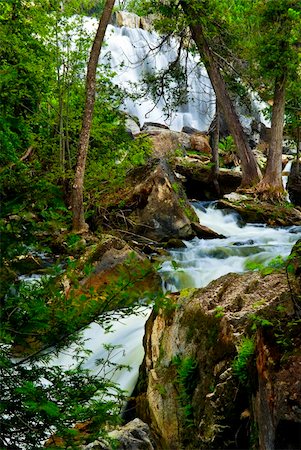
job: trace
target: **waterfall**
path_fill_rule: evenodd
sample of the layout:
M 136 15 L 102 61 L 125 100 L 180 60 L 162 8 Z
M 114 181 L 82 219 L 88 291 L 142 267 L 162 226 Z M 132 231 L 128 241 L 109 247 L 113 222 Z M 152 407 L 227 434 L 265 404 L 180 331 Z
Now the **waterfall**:
M 286 187 L 287 187 L 288 179 L 291 169 L 293 161 L 294 160 L 289 160 L 285 166 L 282 173 L 282 179 L 283 187 L 286 191 L 287 190 Z M 286 195 L 286 199 L 289 203 L 290 201 L 288 191 Z
M 177 58 L 178 44 L 175 39 L 168 41 L 158 50 L 160 39 L 157 33 L 146 31 L 140 28 L 118 27 L 109 24 L 105 39 L 106 45 L 102 50 L 101 62 L 109 65 L 116 74 L 111 81 L 130 94 L 134 91 L 133 83 L 142 84 L 142 79 L 145 74 L 149 75 L 167 68 L 169 64 Z M 194 57 L 186 52 L 181 52 L 181 65 L 186 67 L 188 76 L 187 85 L 187 92 L 185 104 L 180 105 L 176 112 L 172 112 L 170 117 L 167 117 L 164 111 L 164 102 L 162 98 L 158 101 L 154 100 L 150 96 L 136 100 L 127 98 L 121 108 L 129 114 L 138 118 L 141 126 L 146 122 L 152 122 L 170 125 L 173 130 L 180 131 L 185 125 L 201 130 L 207 130 L 215 114 L 215 95 L 206 71 L 198 58 Z M 85 18 L 85 27 L 92 36 L 96 31 L 97 22 L 95 18 Z M 171 89 L 176 87 L 172 85 Z
M 292 227 L 288 229 L 274 229 L 261 225 L 241 225 L 237 214 L 215 209 L 212 205 L 194 204 L 201 223 L 224 235 L 225 239 L 204 240 L 196 238 L 185 243 L 186 248 L 170 251 L 170 259 L 164 262 L 160 271 L 165 290 L 176 291 L 188 287 L 198 287 L 205 286 L 214 279 L 229 272 L 244 272 L 252 262 L 265 264 L 277 255 L 287 256 L 296 240 L 301 237 L 301 227 Z M 158 53 L 159 36 L 154 32 L 149 32 L 139 28 L 119 27 L 109 25 L 106 35 L 106 45 L 102 50 L 101 62 L 108 64 L 116 74 L 112 79 L 114 83 L 129 93 L 133 92 L 133 83 L 140 84 L 144 73 L 149 74 L 166 68 L 177 57 L 178 43 L 174 40 L 165 43 Z M 187 101 L 167 118 L 164 112 L 164 104 L 162 100 L 156 102 L 150 97 L 133 100 L 127 97 L 122 107 L 127 113 L 137 117 L 141 127 L 146 121 L 167 124 L 174 130 L 181 130 L 185 125 L 201 130 L 207 130 L 214 116 L 215 110 L 215 96 L 207 74 L 199 59 L 183 53 L 182 64 L 187 63 L 188 80 Z M 96 365 L 97 359 L 106 358 L 107 353 L 103 346 L 105 343 L 117 346 L 111 356 L 113 363 L 133 366 L 131 372 L 124 370 L 115 373 L 112 379 L 131 394 L 137 379 L 139 366 L 143 357 L 142 339 L 144 332 L 144 325 L 150 311 L 130 316 L 119 322 L 113 320 L 114 332 L 105 334 L 105 330 L 94 322 L 83 332 L 87 347 L 92 352 L 86 361 L 85 367 L 98 374 L 100 369 Z M 51 364 L 59 364 L 66 368 L 73 365 L 74 348 L 71 347 L 54 358 Z M 93 36 L 97 26 L 97 19 L 85 18 L 85 28 Z

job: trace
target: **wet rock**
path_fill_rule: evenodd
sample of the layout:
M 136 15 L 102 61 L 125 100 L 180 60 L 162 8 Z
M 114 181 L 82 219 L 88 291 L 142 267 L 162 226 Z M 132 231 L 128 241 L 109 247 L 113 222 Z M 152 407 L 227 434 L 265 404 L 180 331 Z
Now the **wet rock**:
M 211 229 L 199 223 L 193 222 L 191 225 L 193 230 L 196 232 L 197 237 L 198 237 L 202 239 L 221 239 L 226 237 L 222 235 L 221 235 L 218 233 L 217 233 Z
M 282 206 L 279 204 L 272 204 L 267 202 L 254 200 L 250 195 L 246 196 L 235 193 L 225 199 L 218 200 L 217 207 L 222 208 L 229 208 L 235 210 L 246 222 L 255 223 L 265 223 L 271 226 L 286 226 L 301 225 L 301 212 L 299 209 Z
M 112 24 L 118 27 L 123 27 L 136 28 L 140 28 L 141 22 L 140 18 L 138 15 L 124 11 L 115 11 L 113 15 L 112 16 L 112 21 L 111 19 Z
M 201 131 L 196 129 L 192 127 L 186 126 L 184 126 L 181 131 L 184 133 L 191 135 L 194 134 L 198 133 L 202 133 Z
M 157 131 L 159 132 L 163 130 L 169 130 L 169 128 L 167 125 L 153 122 L 146 122 L 143 124 L 143 128 L 142 126 L 141 131 L 146 132 L 150 132 Z
M 237 189 L 241 182 L 242 177 L 240 172 L 228 169 L 220 169 L 218 177 L 218 182 L 220 189 L 220 195 L 216 191 L 216 187 L 212 176 L 211 166 L 207 164 L 211 161 L 209 158 L 205 161 L 201 161 L 193 157 L 176 157 L 171 164 L 176 172 L 185 177 L 186 181 L 184 185 L 189 198 L 204 200 L 208 200 L 215 199 L 221 195 L 235 191 Z
M 137 121 L 131 117 L 129 116 L 127 116 L 125 121 L 125 125 L 126 129 L 133 137 L 139 134 L 140 132 L 140 126 L 139 126 Z
M 118 279 L 123 272 L 123 278 L 127 275 L 132 278 L 133 288 L 135 292 L 135 296 L 143 295 L 147 291 L 153 291 L 160 290 L 161 283 L 160 278 L 156 271 L 152 268 L 151 264 L 147 258 L 140 251 L 135 251 L 124 241 L 114 236 L 104 235 L 100 243 L 94 246 L 85 253 L 79 261 L 79 269 L 89 264 L 92 266 L 91 273 L 80 281 L 80 285 L 85 291 L 92 288 L 96 291 L 107 288 L 106 286 Z M 144 276 L 141 276 L 142 272 L 146 272 Z
M 181 240 L 180 239 L 176 239 L 172 238 L 173 239 L 169 239 L 165 245 L 166 248 L 184 248 L 186 247 L 185 243 Z

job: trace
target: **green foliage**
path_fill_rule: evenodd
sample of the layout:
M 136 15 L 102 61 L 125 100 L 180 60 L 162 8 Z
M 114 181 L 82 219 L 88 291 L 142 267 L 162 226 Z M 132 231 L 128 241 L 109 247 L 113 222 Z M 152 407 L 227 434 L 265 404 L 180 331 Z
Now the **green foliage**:
M 224 308 L 221 306 L 217 306 L 214 311 L 215 311 L 215 317 L 218 318 L 222 318 L 224 315 Z
M 136 166 L 143 165 L 146 161 L 151 152 L 151 143 L 146 137 L 140 136 L 134 140 L 129 136 L 125 129 L 123 116 L 115 109 L 111 114 L 111 120 L 107 117 L 103 123 L 99 122 L 97 130 L 92 132 L 92 140 L 85 178 L 85 202 L 88 215 L 93 215 L 95 206 L 100 202 L 103 195 L 114 190 L 123 185 L 126 176 L 129 170 Z M 97 116 L 99 121 L 99 114 Z
M 275 324 L 269 320 L 265 318 L 255 314 L 251 314 L 250 317 L 253 323 L 252 326 L 252 331 L 256 331 L 258 328 L 269 327 L 273 326 Z
M 78 448 L 84 440 L 79 431 L 73 428 L 75 421 L 79 422 L 90 421 L 90 432 L 89 441 L 106 434 L 104 430 L 107 423 L 116 424 L 119 420 L 118 416 L 122 405 L 123 393 L 114 383 L 94 375 L 83 369 L 80 362 L 72 369 L 66 371 L 57 366 L 47 366 L 47 356 L 33 357 L 24 361 L 13 362 L 7 353 L 6 346 L 1 344 L 0 355 L 1 383 L 1 401 L 0 405 L 1 417 L 0 442 L 1 448 L 28 449 L 34 450 L 44 448 L 43 441 L 51 436 L 55 432 L 56 436 L 63 438 L 65 443 L 64 448 Z
M 220 140 L 218 145 L 220 150 L 227 153 L 236 153 L 236 148 L 233 137 L 230 135 Z
M 48 26 L 43 8 L 42 2 L 37 1 L 34 8 L 28 4 L 21 6 L 21 2 L 17 0 L 11 1 L 4 0 L 1 5 L 2 13 L 0 17 L 0 38 L 1 42 L 0 57 L 0 143 L 0 161 L 2 165 L 16 162 L 18 158 L 33 142 L 38 129 L 38 118 L 40 114 L 40 107 L 43 93 L 49 92 L 49 86 L 54 67 L 51 49 L 46 47 L 43 42 Z
M 129 1 L 125 1 L 125 6 L 127 11 L 131 12 L 143 17 L 144 16 L 148 14 L 148 12 L 149 12 L 147 3 L 150 3 L 143 0 L 127 0 Z
M 177 194 L 179 194 L 180 191 L 180 187 L 178 183 L 174 182 L 173 184 L 172 182 L 172 187 L 173 191 Z
M 241 343 L 238 349 L 238 353 L 232 365 L 234 374 L 239 380 L 242 384 L 247 385 L 250 377 L 250 369 L 253 359 L 255 351 L 255 344 L 253 339 L 249 338 L 244 338 Z
M 175 381 L 177 385 L 178 389 L 179 396 L 178 398 L 181 406 L 181 410 L 184 418 L 184 424 L 185 428 L 193 426 L 193 410 L 191 402 L 193 393 L 196 386 L 197 380 L 197 361 L 193 358 L 188 356 L 183 358 L 178 355 L 172 359 L 172 363 L 176 368 L 177 376 Z
M 278 256 L 269 261 L 267 264 L 263 264 L 263 263 L 252 260 L 247 260 L 245 264 L 245 269 L 247 270 L 256 271 L 260 271 L 263 276 L 265 276 L 285 268 L 287 263 L 287 257 L 285 260 L 282 256 L 278 255 Z
M 83 356 L 79 357 L 77 365 L 71 370 L 64 370 L 59 367 L 47 365 L 50 357 L 49 346 L 54 345 L 57 352 L 73 342 L 77 347 L 76 355 L 83 354 L 83 348 L 79 330 L 94 320 L 110 331 L 110 321 L 119 319 L 141 307 L 142 303 L 155 302 L 156 293 L 147 293 L 138 285 L 154 271 L 150 264 L 139 263 L 133 254 L 125 262 L 118 276 L 98 290 L 80 285 L 80 280 L 91 273 L 91 266 L 82 266 L 71 260 L 63 275 L 61 268 L 54 268 L 53 274 L 33 282 L 20 282 L 10 288 L 2 304 L 1 312 L 0 367 L 2 378 L 2 401 L 0 407 L 4 418 L 1 422 L 0 443 L 6 448 L 18 448 L 35 449 L 42 448 L 41 442 L 55 431 L 57 436 L 62 436 L 69 448 L 77 448 L 82 441 L 73 441 L 75 430 L 70 430 L 76 422 L 90 420 L 91 433 L 88 438 L 92 440 L 105 433 L 105 428 L 108 423 L 116 423 L 124 395 L 117 386 L 99 376 L 95 376 L 83 369 Z M 101 372 L 112 373 L 124 367 L 110 363 L 110 356 L 114 348 L 108 347 L 108 358 L 99 362 Z M 67 293 L 61 284 L 62 276 L 70 282 L 72 286 Z M 162 308 L 162 297 L 159 292 L 157 300 Z M 17 352 L 23 354 L 23 359 L 15 359 Z M 71 243 L 76 239 L 70 234 Z

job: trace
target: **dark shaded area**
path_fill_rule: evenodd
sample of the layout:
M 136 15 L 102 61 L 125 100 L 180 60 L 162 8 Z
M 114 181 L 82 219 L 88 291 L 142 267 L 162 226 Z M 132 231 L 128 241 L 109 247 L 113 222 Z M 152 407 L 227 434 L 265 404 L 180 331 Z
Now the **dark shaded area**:
M 301 206 L 301 166 L 297 162 L 293 162 L 290 173 L 288 179 L 287 188 L 287 192 L 288 190 L 290 200 L 293 204 L 297 206 Z
M 300 450 L 301 446 L 301 423 L 285 420 L 281 420 L 278 425 L 276 431 L 275 446 L 275 450 Z

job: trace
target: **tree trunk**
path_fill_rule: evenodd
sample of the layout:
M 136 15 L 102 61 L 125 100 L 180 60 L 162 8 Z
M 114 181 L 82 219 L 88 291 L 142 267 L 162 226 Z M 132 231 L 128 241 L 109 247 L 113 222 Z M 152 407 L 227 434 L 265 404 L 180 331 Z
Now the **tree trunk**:
M 98 27 L 91 51 L 87 69 L 86 84 L 86 96 L 85 105 L 79 141 L 78 155 L 73 184 L 72 191 L 71 205 L 73 218 L 73 230 L 77 232 L 87 231 L 88 226 L 85 222 L 84 216 L 83 195 L 83 187 L 86 161 L 89 143 L 92 120 L 95 101 L 96 89 L 96 73 L 100 52 L 104 37 L 112 12 L 115 0 L 107 0 L 105 4 L 103 13 L 100 19 Z
M 238 116 L 236 112 L 225 83 L 222 77 L 218 63 L 213 53 L 204 36 L 203 30 L 200 24 L 195 21 L 195 14 L 193 9 L 187 0 L 181 0 L 180 3 L 185 14 L 192 19 L 189 26 L 191 31 L 192 37 L 197 47 L 207 71 L 218 101 L 220 107 L 227 123 L 228 127 L 236 145 L 241 162 L 242 174 L 242 186 L 244 187 L 256 184 L 261 178 L 261 173 L 257 163 L 256 159 L 249 146 Z
M 297 137 L 296 142 L 297 146 L 296 161 L 297 173 L 299 173 L 299 161 L 301 150 L 301 144 L 300 127 L 298 124 L 297 131 Z
M 211 136 L 211 140 L 212 156 L 211 160 L 213 164 L 212 169 L 213 184 L 214 184 L 216 191 L 217 195 L 220 196 L 220 188 L 218 179 L 219 175 L 219 160 L 218 149 L 220 130 L 220 118 L 218 102 L 216 100 L 216 112 L 215 117 L 213 122 L 214 124 Z
M 284 123 L 285 101 L 285 95 L 286 75 L 282 74 L 281 76 L 276 78 L 274 92 L 272 113 L 271 134 L 271 138 L 266 169 L 263 180 L 261 182 L 258 186 L 258 191 L 266 195 L 280 197 L 284 192 L 282 180 L 282 153 L 283 131 Z

